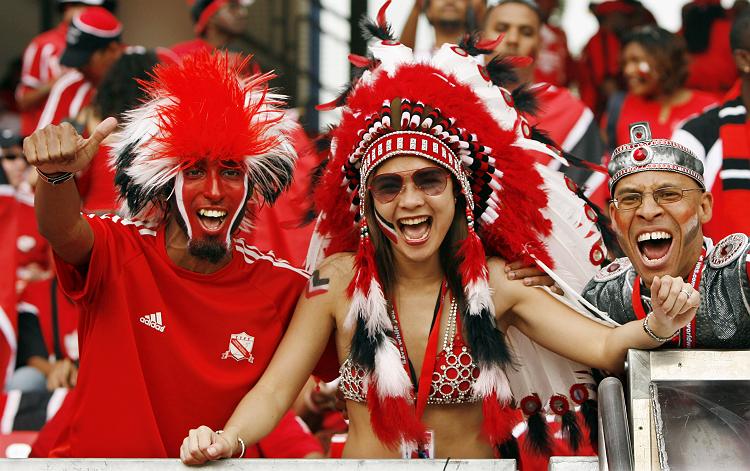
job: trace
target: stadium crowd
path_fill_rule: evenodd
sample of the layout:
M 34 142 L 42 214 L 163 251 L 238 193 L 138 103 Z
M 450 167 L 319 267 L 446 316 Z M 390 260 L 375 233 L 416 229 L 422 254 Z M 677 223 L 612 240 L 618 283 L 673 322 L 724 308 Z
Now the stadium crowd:
M 369 45 L 367 56 L 349 55 L 356 74 L 342 95 L 318 109 L 341 109 L 338 125 L 315 136 L 305 132 L 282 91 L 268 87 L 275 75 L 230 46 L 247 31 L 251 0 L 195 0 L 188 5 L 196 36 L 181 43 L 151 49 L 123 43 L 117 0 L 56 0 L 60 24 L 36 36 L 23 52 L 18 83 L 5 84 L 0 125 L 0 237 L 5 263 L 0 264 L 0 438 L 32 430 L 31 457 L 178 457 L 190 465 L 227 457 L 284 458 L 476 458 L 513 457 L 527 469 L 545 469 L 549 456 L 596 454 L 596 384 L 603 376 L 620 374 L 627 348 L 750 348 L 750 220 L 742 208 L 750 202 L 750 10 L 744 0 L 727 9 L 715 0 L 694 0 L 684 5 L 680 32 L 665 31 L 638 0 L 591 0 L 590 8 L 600 26 L 577 59 L 569 53 L 556 0 L 416 0 L 399 37 L 387 25 L 389 0 L 362 28 Z M 419 17 L 425 15 L 435 34 L 431 48 L 415 49 Z

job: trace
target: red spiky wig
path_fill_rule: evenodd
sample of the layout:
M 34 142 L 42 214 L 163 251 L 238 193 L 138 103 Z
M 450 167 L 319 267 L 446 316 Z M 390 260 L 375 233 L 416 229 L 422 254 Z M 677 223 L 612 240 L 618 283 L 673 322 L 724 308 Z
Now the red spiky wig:
M 272 203 L 291 181 L 296 155 L 288 136 L 296 124 L 281 109 L 283 97 L 270 93 L 267 85 L 273 74 L 249 76 L 247 72 L 249 57 L 221 52 L 200 51 L 183 59 L 180 63 L 161 64 L 155 68 L 152 80 L 141 83 L 149 98 L 143 105 L 127 113 L 122 132 L 113 146 L 111 162 L 116 171 L 116 182 L 119 186 L 124 214 L 138 219 L 157 222 L 164 217 L 164 207 L 156 202 L 171 191 L 177 172 L 201 160 L 238 162 L 246 171 L 254 189 L 254 197 Z M 241 224 L 247 229 L 250 225 L 250 217 L 247 213 Z

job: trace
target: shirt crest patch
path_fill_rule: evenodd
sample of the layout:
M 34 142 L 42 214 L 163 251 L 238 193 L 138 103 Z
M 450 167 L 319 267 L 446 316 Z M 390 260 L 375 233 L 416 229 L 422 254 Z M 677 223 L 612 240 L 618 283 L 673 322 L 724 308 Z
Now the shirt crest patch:
M 254 363 L 254 358 L 251 352 L 254 344 L 254 337 L 242 331 L 241 333 L 231 334 L 230 337 L 228 350 L 221 355 L 221 359 L 226 359 L 231 358 L 239 362 L 240 361 L 246 360 L 250 363 Z

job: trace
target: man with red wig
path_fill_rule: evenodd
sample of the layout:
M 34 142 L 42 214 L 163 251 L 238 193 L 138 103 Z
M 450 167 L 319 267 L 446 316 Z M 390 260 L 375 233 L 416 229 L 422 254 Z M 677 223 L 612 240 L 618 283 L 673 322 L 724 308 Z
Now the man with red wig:
M 42 179 L 36 193 L 36 207 L 40 231 L 53 248 L 60 288 L 82 307 L 79 321 L 81 360 L 75 402 L 67 412 L 71 426 L 57 438 L 51 456 L 177 457 L 184 430 L 200 423 L 223 424 L 240 398 L 259 379 L 278 343 L 307 277 L 306 273 L 232 236 L 254 221 L 250 209 L 261 203 L 271 204 L 290 183 L 296 156 L 288 137 L 295 124 L 283 115 L 281 98 L 268 92 L 269 75 L 243 76 L 247 61 L 230 55 L 202 52 L 184 58 L 181 63 L 156 66 L 153 80 L 145 84 L 149 101 L 128 113 L 121 131 L 112 144 L 112 159 L 124 217 L 81 215 L 79 195 L 72 174 L 87 166 L 101 143 L 117 126 L 113 117 L 103 121 L 88 140 L 78 135 L 68 123 L 38 130 L 23 143 L 29 160 Z M 244 454 L 258 457 L 261 452 L 254 446 Z

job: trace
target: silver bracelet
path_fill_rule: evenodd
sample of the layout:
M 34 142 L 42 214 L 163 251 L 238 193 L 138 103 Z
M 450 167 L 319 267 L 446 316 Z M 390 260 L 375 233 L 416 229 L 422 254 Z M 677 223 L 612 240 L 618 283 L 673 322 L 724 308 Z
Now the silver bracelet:
M 652 316 L 653 312 L 649 312 L 643 320 L 643 330 L 654 340 L 661 343 L 665 343 L 673 338 L 679 333 L 679 329 L 672 334 L 671 336 L 667 337 L 661 337 L 655 334 L 648 324 L 648 319 Z
M 40 178 L 45 182 L 52 185 L 58 185 L 63 183 L 73 178 L 74 174 L 70 172 L 60 172 L 52 174 L 48 174 L 43 172 L 36 168 L 36 170 Z
M 241 447 L 241 453 L 235 458 L 243 458 L 246 450 L 245 442 L 244 441 L 241 437 L 237 436 L 237 439 Z M 225 432 L 222 430 L 217 430 L 216 433 L 221 434 Z

